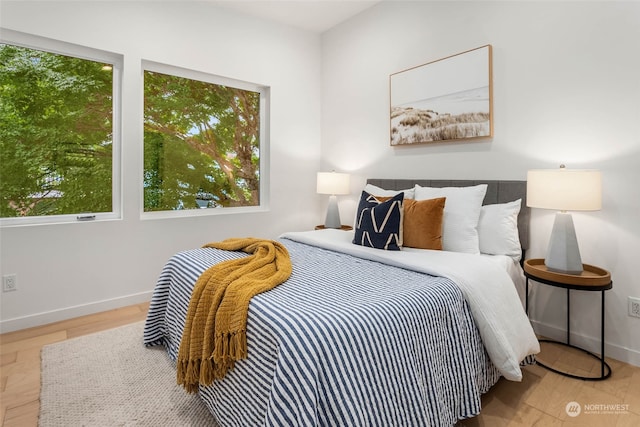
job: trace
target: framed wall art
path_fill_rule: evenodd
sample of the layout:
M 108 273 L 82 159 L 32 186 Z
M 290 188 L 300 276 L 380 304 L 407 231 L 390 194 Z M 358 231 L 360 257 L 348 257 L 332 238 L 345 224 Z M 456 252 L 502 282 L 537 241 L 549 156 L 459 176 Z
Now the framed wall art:
M 453 141 L 463 141 L 493 137 L 492 78 L 492 48 L 490 44 L 402 71 L 390 75 L 390 140 L 392 146 Z

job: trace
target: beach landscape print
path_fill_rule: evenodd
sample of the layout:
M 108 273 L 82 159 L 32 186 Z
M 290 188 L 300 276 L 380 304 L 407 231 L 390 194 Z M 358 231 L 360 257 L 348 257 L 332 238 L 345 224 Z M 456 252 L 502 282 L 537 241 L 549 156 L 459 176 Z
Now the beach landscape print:
M 391 146 L 487 138 L 493 136 L 492 96 L 491 44 L 477 48 L 390 75 L 391 124 Z

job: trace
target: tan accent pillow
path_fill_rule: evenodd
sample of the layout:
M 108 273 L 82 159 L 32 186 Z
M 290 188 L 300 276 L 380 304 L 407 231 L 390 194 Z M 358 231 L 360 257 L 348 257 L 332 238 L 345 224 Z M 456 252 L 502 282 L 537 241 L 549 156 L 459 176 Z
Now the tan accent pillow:
M 422 249 L 442 250 L 442 238 L 444 210 L 446 197 L 437 198 L 417 201 L 413 199 L 404 199 L 403 216 L 403 246 Z M 377 200 L 384 201 L 391 197 L 376 197 Z
M 405 199 L 404 204 L 403 237 L 403 246 L 424 249 L 442 250 L 442 241 L 443 219 L 446 197 L 418 201 L 411 199 Z

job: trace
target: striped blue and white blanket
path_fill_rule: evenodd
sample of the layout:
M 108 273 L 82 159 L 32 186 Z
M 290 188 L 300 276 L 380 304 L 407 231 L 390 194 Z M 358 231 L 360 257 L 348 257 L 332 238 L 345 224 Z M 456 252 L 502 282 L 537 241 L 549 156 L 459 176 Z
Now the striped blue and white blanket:
M 453 280 L 375 261 L 302 242 L 315 234 L 293 233 L 280 239 L 290 252 L 294 270 L 289 280 L 272 290 L 254 297 L 250 303 L 247 330 L 248 358 L 240 361 L 225 378 L 200 389 L 201 397 L 222 426 L 429 426 L 452 425 L 458 420 L 474 416 L 480 412 L 480 396 L 497 381 L 501 373 L 487 354 L 471 308 L 462 290 Z M 167 262 L 158 280 L 145 326 L 144 341 L 146 345 L 165 344 L 171 359 L 176 360 L 192 287 L 202 271 L 220 261 L 241 257 L 247 254 L 203 248 L 178 253 Z M 338 231 L 334 233 L 311 232 L 324 238 L 332 234 L 339 240 L 350 234 Z

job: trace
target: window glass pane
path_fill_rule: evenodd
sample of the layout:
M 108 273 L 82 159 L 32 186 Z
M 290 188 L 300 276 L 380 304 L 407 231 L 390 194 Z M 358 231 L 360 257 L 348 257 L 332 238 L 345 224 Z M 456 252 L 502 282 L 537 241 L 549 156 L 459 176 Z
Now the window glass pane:
M 218 84 L 154 71 L 144 70 L 144 212 L 211 208 L 260 206 L 261 92 L 237 88 L 227 84 Z
M 113 211 L 113 64 L 84 59 L 15 45 L 2 43 L 0 49 L 0 216 L 4 218 L 27 216 L 41 216 L 109 212 Z

